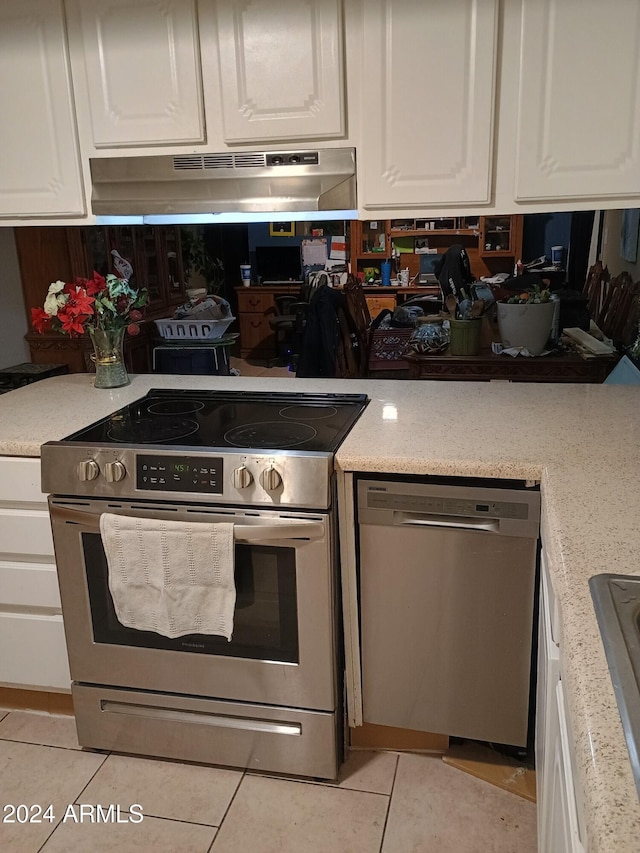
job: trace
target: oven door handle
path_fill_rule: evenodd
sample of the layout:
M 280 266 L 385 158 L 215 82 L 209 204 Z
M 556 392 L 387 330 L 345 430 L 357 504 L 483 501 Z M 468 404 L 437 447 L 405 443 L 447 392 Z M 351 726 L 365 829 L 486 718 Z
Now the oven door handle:
M 290 519 L 286 521 L 277 521 L 266 524 L 234 524 L 234 538 L 236 542 L 249 543 L 257 543 L 272 540 L 313 540 L 322 538 L 325 534 L 325 527 L 323 522 L 317 521 L 297 521 Z M 100 515 L 65 507 L 56 506 L 52 511 L 52 517 L 63 522 L 80 523 L 84 528 L 94 531 L 99 531 L 99 523 Z

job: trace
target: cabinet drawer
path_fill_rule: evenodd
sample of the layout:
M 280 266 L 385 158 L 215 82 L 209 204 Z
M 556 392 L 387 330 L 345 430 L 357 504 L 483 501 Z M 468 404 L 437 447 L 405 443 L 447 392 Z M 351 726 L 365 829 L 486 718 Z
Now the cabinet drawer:
M 245 313 L 253 312 L 262 313 L 274 310 L 274 301 L 273 294 L 269 293 L 262 293 L 256 289 L 247 289 L 248 292 L 242 291 L 237 291 L 239 311 Z
M 10 655 L 3 655 L 0 659 L 0 683 L 10 686 L 31 687 L 42 689 L 69 690 L 71 681 L 68 664 L 62 616 L 56 615 L 39 615 L 4 613 L 0 612 L 0 648 L 13 650 Z
M 40 458 L 10 457 L 0 457 L 0 502 L 14 503 L 31 502 L 36 502 L 40 504 L 46 504 L 46 498 L 41 491 Z
M 395 296 L 372 296 L 366 295 L 365 299 L 369 310 L 370 316 L 375 319 L 376 316 L 383 310 L 387 309 L 393 312 L 396 306 L 396 301 Z
M 48 510 L 42 509 L 16 509 L 0 507 L 0 553 L 10 555 L 40 555 L 53 556 L 54 552 L 52 536 Z
M 55 563 L 18 562 L 0 561 L 0 608 L 6 606 L 55 609 L 60 610 L 61 606 L 56 568 Z

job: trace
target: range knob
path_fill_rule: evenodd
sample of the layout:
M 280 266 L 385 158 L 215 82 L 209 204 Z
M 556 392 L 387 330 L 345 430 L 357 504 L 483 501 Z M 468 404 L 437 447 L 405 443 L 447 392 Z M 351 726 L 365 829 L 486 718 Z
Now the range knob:
M 112 483 L 122 481 L 126 475 L 126 469 L 122 462 L 118 461 L 106 463 L 104 467 L 104 474 L 107 482 Z
M 80 481 L 91 481 L 97 478 L 100 472 L 99 465 L 92 459 L 80 461 L 77 466 L 77 476 Z
M 232 481 L 235 488 L 239 490 L 246 488 L 253 482 L 253 475 L 247 467 L 243 465 L 233 470 L 232 475 Z
M 275 491 L 282 483 L 282 478 L 279 472 L 273 466 L 269 466 L 260 474 L 260 482 L 262 486 L 266 491 L 271 492 Z

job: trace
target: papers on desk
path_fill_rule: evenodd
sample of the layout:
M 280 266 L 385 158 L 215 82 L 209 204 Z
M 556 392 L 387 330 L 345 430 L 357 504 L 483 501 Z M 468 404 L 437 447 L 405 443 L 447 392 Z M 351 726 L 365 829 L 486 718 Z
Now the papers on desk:
M 574 344 L 578 352 L 585 352 L 592 356 L 608 356 L 613 354 L 615 350 L 611 341 L 601 341 L 579 328 L 565 328 L 562 333 L 570 338 Z

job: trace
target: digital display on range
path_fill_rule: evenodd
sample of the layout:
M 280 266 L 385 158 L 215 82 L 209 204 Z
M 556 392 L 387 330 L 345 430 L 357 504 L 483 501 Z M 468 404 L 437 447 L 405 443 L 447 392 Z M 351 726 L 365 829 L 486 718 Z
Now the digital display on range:
M 153 491 L 193 492 L 211 494 L 223 494 L 223 461 L 222 457 L 196 456 L 156 456 L 138 454 L 136 458 L 136 486 L 138 490 Z

